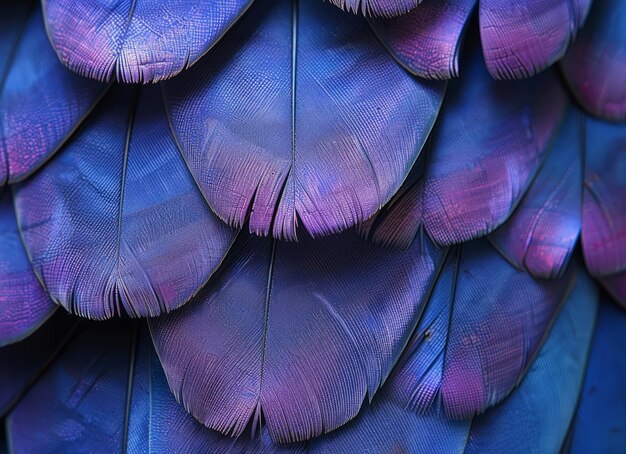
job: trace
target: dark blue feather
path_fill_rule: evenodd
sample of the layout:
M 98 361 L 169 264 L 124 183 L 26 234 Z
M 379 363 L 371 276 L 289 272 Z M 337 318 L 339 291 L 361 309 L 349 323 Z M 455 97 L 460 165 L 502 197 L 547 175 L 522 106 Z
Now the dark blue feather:
M 570 452 L 574 454 L 599 453 L 622 453 L 626 451 L 626 314 L 609 301 L 605 301 L 600 307 L 596 329 L 584 385 L 572 430 Z
M 15 189 L 15 201 L 18 221 L 35 269 L 53 299 L 69 310 L 82 316 L 97 319 L 109 318 L 124 311 L 133 316 L 150 316 L 169 311 L 187 302 L 208 279 L 220 262 L 234 238 L 234 233 L 213 215 L 192 178 L 169 130 L 159 90 L 155 87 L 136 88 L 116 86 L 67 145 L 44 169 Z

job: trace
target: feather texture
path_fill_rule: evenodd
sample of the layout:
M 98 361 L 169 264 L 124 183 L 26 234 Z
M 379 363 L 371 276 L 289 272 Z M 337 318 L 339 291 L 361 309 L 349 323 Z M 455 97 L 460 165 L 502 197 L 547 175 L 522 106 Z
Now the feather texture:
M 342 234 L 316 240 L 304 237 L 298 244 L 245 235 L 233 249 L 220 271 L 202 292 L 182 310 L 150 321 L 153 338 L 171 388 L 181 403 L 202 423 L 223 433 L 239 435 L 250 422 L 256 426 L 263 417 L 274 441 L 283 442 L 307 439 L 340 426 L 356 415 L 367 396 L 371 398 L 385 379 L 413 329 L 438 270 L 443 254 L 424 237 L 408 251 L 387 250 L 361 241 L 351 230 Z
M 190 167 L 214 211 L 230 225 L 241 226 L 249 216 L 250 231 L 293 239 L 300 222 L 311 235 L 316 236 L 345 229 L 369 217 L 396 192 L 416 159 L 436 117 L 445 84 L 415 79 L 396 64 L 373 34 L 363 18 L 347 15 L 319 1 L 259 0 L 248 15 L 232 31 L 228 38 L 199 64 L 166 84 L 165 89 L 172 124 Z
M 573 7 L 574 0 L 528 0 L 521 2 L 514 0 L 480 0 L 479 16 L 482 45 L 488 70 L 491 75 L 498 79 L 518 79 L 532 76 L 559 60 L 563 57 L 576 33 L 584 15 L 580 6 Z
M 582 242 L 585 260 L 590 273 L 594 276 L 606 279 L 609 289 L 614 291 L 616 298 L 626 306 L 626 205 L 624 201 L 626 197 L 626 126 L 611 124 L 588 117 L 586 123 L 586 171 L 584 185 Z
M 626 314 L 613 305 L 611 301 L 606 301 L 600 307 L 597 324 L 584 385 L 572 432 L 570 454 L 595 452 L 614 453 L 626 452 L 626 389 L 624 385 L 626 378 L 626 335 Z
M 462 37 L 477 0 L 426 0 L 417 7 L 406 14 L 390 19 L 373 19 L 369 22 L 375 32 L 396 59 L 409 71 L 421 77 L 432 79 L 447 79 L 458 76 L 459 72 L 458 63 L 459 56 L 462 45 Z
M 439 244 L 459 243 L 491 233 L 509 218 L 547 156 L 550 141 L 556 132 L 567 107 L 567 99 L 554 72 L 548 71 L 532 79 L 514 82 L 493 80 L 487 73 L 476 44 L 465 61 L 464 73 L 459 80 L 451 82 L 441 114 L 425 150 L 424 177 L 419 177 L 421 170 L 409 178 L 393 201 L 367 229 L 369 236 L 379 242 L 405 246 L 410 242 L 422 224 Z
M 582 201 L 584 162 L 584 116 L 573 107 L 569 112 L 552 146 L 545 163 L 515 212 L 507 222 L 492 234 L 490 238 L 498 249 L 513 263 L 520 268 L 526 268 L 530 273 L 539 278 L 550 278 L 562 275 L 566 268 L 579 236 L 582 224 Z
M 580 270 L 572 293 L 562 310 L 544 345 L 518 389 L 505 401 L 485 414 L 474 419 L 466 450 L 467 454 L 478 453 L 495 454 L 505 452 L 536 453 L 551 453 L 560 452 L 576 409 L 576 403 L 582 387 L 588 355 L 591 348 L 598 304 L 598 293 L 592 281 Z M 587 452 L 603 452 L 592 449 Z
M 0 418 L 4 417 L 20 400 L 23 395 L 54 360 L 67 343 L 71 339 L 78 325 L 78 320 L 70 317 L 60 311 L 55 314 L 40 329 L 21 342 L 0 348 Z
M 216 1 L 170 0 L 145 2 L 132 0 L 111 1 L 97 0 L 43 0 L 45 7 L 45 17 L 51 41 L 61 61 L 70 68 L 82 75 L 104 81 L 115 79 L 125 82 L 154 82 L 174 76 L 200 59 L 236 21 L 251 4 L 251 0 L 222 0 Z
M 15 197 L 18 221 L 35 270 L 41 277 L 50 295 L 65 308 L 82 316 L 97 319 L 110 318 L 123 310 L 133 316 L 153 316 L 176 308 L 188 301 L 207 280 L 222 259 L 235 235 L 212 214 L 188 171 L 168 128 L 159 91 L 155 87 L 134 88 L 117 86 L 58 156 L 38 174 L 17 187 Z
M 367 16 L 378 16 L 391 17 L 406 13 L 416 7 L 424 0 L 330 0 L 331 3 L 344 10 L 354 13 L 361 14 Z
M 4 1 L 0 6 L 0 14 L 7 14 L 9 19 L 19 26 L 13 38 L 5 37 L 5 30 L 0 31 L 0 41 L 11 43 L 7 52 L 4 64 L 0 60 L 0 186 L 23 180 L 44 163 L 68 138 L 98 101 L 106 89 L 106 85 L 81 78 L 65 68 L 58 60 L 49 43 L 38 6 L 31 6 L 28 14 L 4 11 L 7 7 Z M 33 2 L 23 2 L 25 9 Z
M 32 269 L 20 237 L 15 218 L 10 192 L 7 191 L 0 199 L 0 347 L 20 340 L 32 333 L 55 311 L 56 307 L 39 283 Z
M 624 30 L 626 26 L 626 2 L 619 0 L 604 0 L 594 2 L 587 24 L 561 63 L 564 75 L 575 95 L 584 107 L 594 115 L 611 120 L 626 121 L 626 85 L 623 78 L 626 73 L 626 34 Z
M 468 418 L 502 401 L 520 381 L 539 349 L 569 289 L 572 278 L 571 274 L 559 280 L 541 281 L 511 266 L 483 239 L 459 247 L 456 253 L 452 252 L 440 277 L 424 314 L 399 366 L 395 369 L 389 384 L 395 398 L 408 408 L 418 413 L 426 413 L 441 400 L 445 413 L 453 419 Z

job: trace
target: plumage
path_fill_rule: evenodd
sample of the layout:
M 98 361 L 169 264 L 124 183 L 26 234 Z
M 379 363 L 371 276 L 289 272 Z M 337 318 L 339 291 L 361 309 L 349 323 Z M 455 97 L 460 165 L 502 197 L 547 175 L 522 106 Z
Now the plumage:
M 54 160 L 32 178 L 16 187 L 15 200 L 18 222 L 35 270 L 54 300 L 70 311 L 94 319 L 109 318 L 124 311 L 132 316 L 153 316 L 176 308 L 188 301 L 206 281 L 221 261 L 236 234 L 217 219 L 209 209 L 188 171 L 168 128 L 160 93 L 155 87 L 136 88 L 117 86 Z
M 532 362 L 570 289 L 572 274 L 558 280 L 545 281 L 535 279 L 527 273 L 510 266 L 484 239 L 471 242 L 452 250 L 426 309 L 401 361 L 390 379 L 390 386 L 395 398 L 405 407 L 423 415 L 433 408 L 441 408 L 449 418 L 466 419 L 501 402 L 519 382 Z
M 299 225 L 314 237 L 343 230 L 369 217 L 390 199 L 405 178 L 422 147 L 437 115 L 446 84 L 419 80 L 407 73 L 388 55 L 363 18 L 345 14 L 321 1 L 259 0 L 223 42 L 200 63 L 164 85 L 172 125 L 191 169 L 211 206 L 221 219 L 232 225 L 241 226 L 248 219 L 251 232 L 294 239 Z
M 337 428 L 356 415 L 366 399 L 372 397 L 386 378 L 415 325 L 444 255 L 425 238 L 419 238 L 408 251 L 389 250 L 363 242 L 351 231 L 321 239 L 303 238 L 296 243 L 244 235 L 230 253 L 220 271 L 203 291 L 181 310 L 149 321 L 153 338 L 171 388 L 180 402 L 202 423 L 223 433 L 238 435 L 250 424 L 257 425 L 261 419 L 266 423 L 273 440 L 280 442 L 303 440 Z
M 420 5 L 406 14 L 388 19 L 371 19 L 369 22 L 375 32 L 396 59 L 409 71 L 418 76 L 431 79 L 447 79 L 459 76 L 459 57 L 462 45 L 463 36 L 477 0 L 425 0 Z
M 61 61 L 74 71 L 84 76 L 104 81 L 117 80 L 124 82 L 136 83 L 154 82 L 172 77 L 193 64 L 212 47 L 248 8 L 253 0 L 221 0 L 217 1 L 169 0 L 144 2 L 132 0 L 111 1 L 71 0 L 43 0 L 46 22 L 51 41 Z
M 1 31 L 0 40 L 8 51 L 0 62 L 0 187 L 23 180 L 46 162 L 62 145 L 96 104 L 108 86 L 78 76 L 67 69 L 60 63 L 50 46 L 41 16 L 41 10 L 37 2 L 23 1 L 20 10 L 16 10 L 13 2 L 1 2 L 0 14 L 6 15 L 15 27 L 13 36 L 3 36 L 10 29 Z
M 479 16 L 481 41 L 488 71 L 496 79 L 514 79 L 532 76 L 561 59 L 576 35 L 578 28 L 584 20 L 585 0 L 527 0 L 523 2 L 512 0 L 480 0 Z
M 30 336 L 21 342 L 0 348 L 0 418 L 5 417 L 20 400 L 22 396 L 56 358 L 59 353 L 70 340 L 77 326 L 78 320 L 73 319 L 58 311 L 48 322 Z
M 597 323 L 584 385 L 581 395 L 575 420 L 572 427 L 569 453 L 573 454 L 594 452 L 617 453 L 626 451 L 626 391 L 624 384 L 626 377 L 626 335 L 626 315 L 609 300 L 605 300 L 600 306 Z
M 405 409 L 386 392 L 395 384 L 389 383 L 375 398 L 371 406 L 363 410 L 357 418 L 341 429 L 313 440 L 309 452 L 356 452 L 370 454 L 385 452 L 405 452 L 409 453 L 432 452 L 557 452 L 567 433 L 567 429 L 574 412 L 576 398 L 583 376 L 585 363 L 593 332 L 597 300 L 597 293 L 589 279 L 582 274 L 577 280 L 576 289 L 568 300 L 526 377 L 507 401 L 472 420 L 449 422 L 434 410 L 425 415 L 414 414 Z
M 584 162 L 584 116 L 577 110 L 571 107 L 552 145 L 546 161 L 526 194 L 513 214 L 506 223 L 494 232 L 490 237 L 495 246 L 517 267 L 526 269 L 535 276 L 541 278 L 550 278 L 562 275 L 566 268 L 578 240 L 582 224 L 582 201 Z
M 581 104 L 592 114 L 609 120 L 626 121 L 626 86 L 624 79 L 626 68 L 626 3 L 621 0 L 603 0 L 594 2 L 594 6 L 591 10 L 587 24 L 561 63 L 564 75 L 574 94 Z
M 36 330 L 42 323 L 54 313 L 56 307 L 38 281 L 32 269 L 22 243 L 16 222 L 10 192 L 6 191 L 4 195 L 0 195 L 0 343 L 0 347 L 20 340 L 26 337 Z
M 584 185 L 582 243 L 586 264 L 591 274 L 602 279 L 606 279 L 610 289 L 614 290 L 614 295 L 622 304 L 626 305 L 626 231 L 626 159 L 626 126 L 607 123 L 587 116 L 586 125 L 586 168 Z
M 364 15 L 391 17 L 406 13 L 420 4 L 423 0 L 328 0 L 333 4 L 342 9 L 352 13 L 356 13 Z
M 470 240 L 492 232 L 509 218 L 546 158 L 550 142 L 558 129 L 567 107 L 567 98 L 554 71 L 547 71 L 531 79 L 520 81 L 495 81 L 488 75 L 476 44 L 464 61 L 464 72 L 458 81 L 451 81 L 441 113 L 425 150 L 424 176 L 414 175 L 405 184 L 385 211 L 382 219 L 374 220 L 368 235 L 380 242 L 406 246 L 422 224 L 435 241 L 441 244 L 452 244 Z

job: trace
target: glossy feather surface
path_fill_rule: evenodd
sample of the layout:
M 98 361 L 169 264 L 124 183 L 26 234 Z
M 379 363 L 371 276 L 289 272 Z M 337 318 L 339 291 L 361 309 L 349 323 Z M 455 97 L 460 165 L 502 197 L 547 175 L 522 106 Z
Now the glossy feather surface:
M 608 278 L 615 277 L 626 271 L 626 205 L 624 201 L 626 197 L 626 126 L 608 123 L 588 117 L 586 123 L 587 128 L 585 189 L 583 203 L 583 218 L 582 243 L 586 264 L 591 274 L 597 277 Z M 615 295 L 626 305 L 626 292 Z M 626 290 L 624 285 L 613 282 L 614 289 Z
M 144 1 L 124 0 L 113 2 L 105 0 L 44 0 L 46 22 L 52 43 L 61 61 L 74 71 L 84 76 L 104 81 L 115 79 L 125 82 L 137 83 L 154 82 L 174 76 L 194 63 L 210 48 L 214 45 L 248 7 L 252 0 L 209 0 L 205 1 L 185 0 Z
M 328 0 L 333 4 L 346 11 L 367 16 L 378 16 L 391 17 L 403 14 L 418 6 L 422 0 Z
M 546 158 L 550 141 L 557 131 L 567 107 L 566 95 L 553 71 L 548 71 L 531 79 L 520 81 L 495 81 L 488 75 L 476 44 L 464 61 L 464 72 L 458 81 L 451 81 L 438 122 L 425 149 L 424 176 L 420 179 L 420 171 L 408 178 L 404 186 L 371 227 L 369 235 L 380 243 L 407 246 L 422 224 L 437 243 L 444 244 L 460 243 L 492 232 L 508 219 L 521 199 Z
M 249 216 L 250 231 L 293 239 L 300 224 L 314 237 L 343 230 L 369 217 L 396 192 L 416 159 L 437 115 L 445 84 L 415 79 L 397 64 L 374 35 L 364 18 L 346 14 L 321 1 L 259 0 L 223 42 L 200 63 L 167 84 L 165 90 L 172 124 L 190 167 L 211 206 L 221 219 L 232 225 L 241 226 Z
M 459 56 L 462 45 L 462 38 L 472 11 L 477 0 L 425 0 L 417 7 L 405 14 L 392 18 L 371 19 L 369 22 L 375 32 L 396 59 L 409 71 L 421 77 L 432 79 L 448 79 L 459 75 Z
M 28 8 L 32 2 L 23 2 L 29 13 L 10 13 L 10 20 L 19 25 L 18 31 L 11 43 L 8 59 L 3 70 L 0 62 L 0 186 L 23 180 L 49 159 L 67 139 L 101 97 L 108 86 L 77 76 L 63 66 L 50 46 L 41 15 L 41 9 L 35 4 Z M 0 11 L 6 8 L 4 2 L 0 7 Z
M 506 223 L 493 233 L 490 238 L 501 252 L 518 267 L 527 269 L 533 275 L 540 278 L 552 278 L 562 275 L 576 246 L 582 225 L 582 201 L 584 162 L 584 118 L 578 110 L 571 108 L 552 145 L 545 163 L 518 207 Z
M 533 76 L 562 58 L 576 34 L 582 14 L 582 8 L 573 8 L 573 0 L 526 0 L 521 2 L 516 0 L 480 0 L 479 12 L 481 41 L 489 74 L 498 79 L 517 79 Z
M 169 311 L 185 303 L 207 280 L 222 259 L 235 234 L 216 218 L 206 204 L 192 178 L 169 131 L 159 91 L 154 87 L 134 88 L 117 86 L 62 151 L 40 172 L 17 188 L 15 198 L 19 224 L 35 270 L 41 277 L 50 295 L 67 309 L 82 316 L 97 319 L 109 318 L 124 311 L 133 316 L 150 316 Z
M 57 307 L 45 292 L 35 276 L 22 243 L 16 222 L 10 191 L 7 191 L 4 195 L 0 195 L 0 347 L 20 340 L 33 332 L 54 312 Z
M 446 415 L 455 419 L 471 417 L 502 401 L 520 381 L 539 349 L 569 289 L 572 276 L 552 281 L 537 280 L 527 273 L 516 269 L 509 264 L 483 239 L 459 247 L 451 252 L 423 316 L 398 366 L 394 371 L 389 385 L 395 398 L 408 408 L 423 414 L 441 401 Z
M 621 0 L 601 0 L 594 2 L 586 25 L 562 62 L 563 73 L 581 104 L 592 114 L 606 119 L 621 121 L 626 119 L 626 85 L 623 78 L 626 73 L 626 19 L 626 3 Z
M 626 335 L 626 314 L 609 301 L 604 301 L 600 309 L 584 385 L 572 431 L 570 454 L 596 452 L 617 453 L 626 451 L 626 389 L 624 385 L 626 378 Z
M 315 240 L 307 238 L 295 243 L 250 236 L 241 238 L 225 261 L 224 265 L 203 291 L 182 310 L 150 321 L 154 342 L 172 390 L 185 407 L 204 424 L 223 433 L 239 435 L 251 421 L 255 426 L 262 416 L 274 441 L 282 442 L 307 439 L 340 426 L 356 415 L 367 396 L 372 397 L 389 373 L 415 325 L 436 275 L 443 253 L 424 238 L 407 251 L 389 250 L 361 241 L 351 230 L 342 234 Z

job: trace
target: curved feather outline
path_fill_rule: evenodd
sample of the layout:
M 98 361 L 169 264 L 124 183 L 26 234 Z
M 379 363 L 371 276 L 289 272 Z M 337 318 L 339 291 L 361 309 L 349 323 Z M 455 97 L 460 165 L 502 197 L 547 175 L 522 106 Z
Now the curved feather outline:
M 369 23 L 375 33 L 398 62 L 410 72 L 420 77 L 431 79 L 449 79 L 459 76 L 459 66 L 458 62 L 463 42 L 463 36 L 469 24 L 477 0 L 424 0 L 420 5 L 406 14 L 388 19 L 370 19 Z
M 22 181 L 43 165 L 59 150 L 98 103 L 108 89 L 107 85 L 84 79 L 74 74 L 62 65 L 50 47 L 44 27 L 38 2 L 23 2 L 24 12 L 23 22 L 13 40 L 4 69 L 0 69 L 0 187 Z
M 608 123 L 588 116 L 586 122 L 586 164 L 584 185 L 583 208 L 582 245 L 586 265 L 591 275 L 600 279 L 606 287 L 622 305 L 626 306 L 626 208 L 624 201 L 626 194 L 626 126 Z
M 172 310 L 188 301 L 205 283 L 220 263 L 236 234 L 217 219 L 210 210 L 191 176 L 169 131 L 163 105 L 157 87 L 133 87 L 116 86 L 81 129 L 48 166 L 25 182 L 16 186 L 14 194 L 18 223 L 33 267 L 54 301 L 71 311 L 88 318 L 107 319 L 124 311 L 132 316 L 153 316 Z
M 331 4 L 336 6 L 345 11 L 366 16 L 392 17 L 405 14 L 419 6 L 423 0 L 329 0 Z
M 315 1 L 299 3 L 295 0 L 262 0 L 202 62 L 163 86 L 172 128 L 191 168 L 214 212 L 229 225 L 241 226 L 249 219 L 250 232 L 295 240 L 299 224 L 313 237 L 344 230 L 370 216 L 392 197 L 410 170 L 437 116 L 445 86 L 443 82 L 421 81 L 408 74 L 393 61 L 362 17 L 344 15 L 334 7 Z
M 193 0 L 186 0 L 155 2 L 138 2 L 134 0 L 125 0 L 108 5 L 101 2 L 93 2 L 86 0 L 42 0 L 48 33 L 51 42 L 60 60 L 72 70 L 83 76 L 103 81 L 115 80 L 128 83 L 141 83 L 156 82 L 172 77 L 196 63 L 214 46 L 249 8 L 253 0 L 226 0 L 198 2 Z
M 551 142 L 556 134 L 568 107 L 567 97 L 554 71 L 546 71 L 534 78 L 515 82 L 493 80 L 486 71 L 478 46 L 476 42 L 466 58 L 465 73 L 457 80 L 451 81 L 443 108 L 423 153 L 425 161 L 419 162 L 391 202 L 361 228 L 362 233 L 376 242 L 406 248 L 422 225 L 436 243 L 447 245 L 464 242 L 491 233 L 511 216 L 547 157 Z
M 589 16 L 588 22 L 560 65 L 565 79 L 570 87 L 573 94 L 584 108 L 593 115 L 611 121 L 626 121 L 626 88 L 622 78 L 626 71 L 626 34 L 623 29 L 626 25 L 626 5 L 620 0 L 595 1 Z
M 20 341 L 38 329 L 55 311 L 57 307 L 46 293 L 41 285 L 32 269 L 22 242 L 19 230 L 16 221 L 10 192 L 8 190 L 4 195 L 0 195 L 0 347 Z
M 574 278 L 573 272 L 558 280 L 538 280 L 508 264 L 491 246 L 487 240 L 483 239 L 457 246 L 449 255 L 418 326 L 388 383 L 394 398 L 407 408 L 419 414 L 424 414 L 437 407 L 449 417 L 455 419 L 469 418 L 501 402 L 520 382 L 541 346 L 571 288 Z
M 519 79 L 533 76 L 562 58 L 576 36 L 578 29 L 583 24 L 588 5 L 583 5 L 580 0 L 530 0 L 522 3 L 509 0 L 480 0 L 479 16 L 482 47 L 489 73 L 496 79 Z
M 425 237 L 417 240 L 409 251 L 394 251 L 363 242 L 351 231 L 321 239 L 304 238 L 295 243 L 243 234 L 219 271 L 200 294 L 182 310 L 150 320 L 152 336 L 171 388 L 184 407 L 206 426 L 230 435 L 239 436 L 250 423 L 255 428 L 262 419 L 267 425 L 273 441 L 288 442 L 303 440 L 337 428 L 356 415 L 365 399 L 374 395 L 389 373 L 415 325 L 445 255 Z
M 546 161 L 519 205 L 508 221 L 489 236 L 490 241 L 510 262 L 520 269 L 526 269 L 534 276 L 540 278 L 555 278 L 563 275 L 565 271 L 578 240 L 582 225 L 582 210 L 585 136 L 584 131 L 584 116 L 575 107 L 571 107 L 550 150 Z

